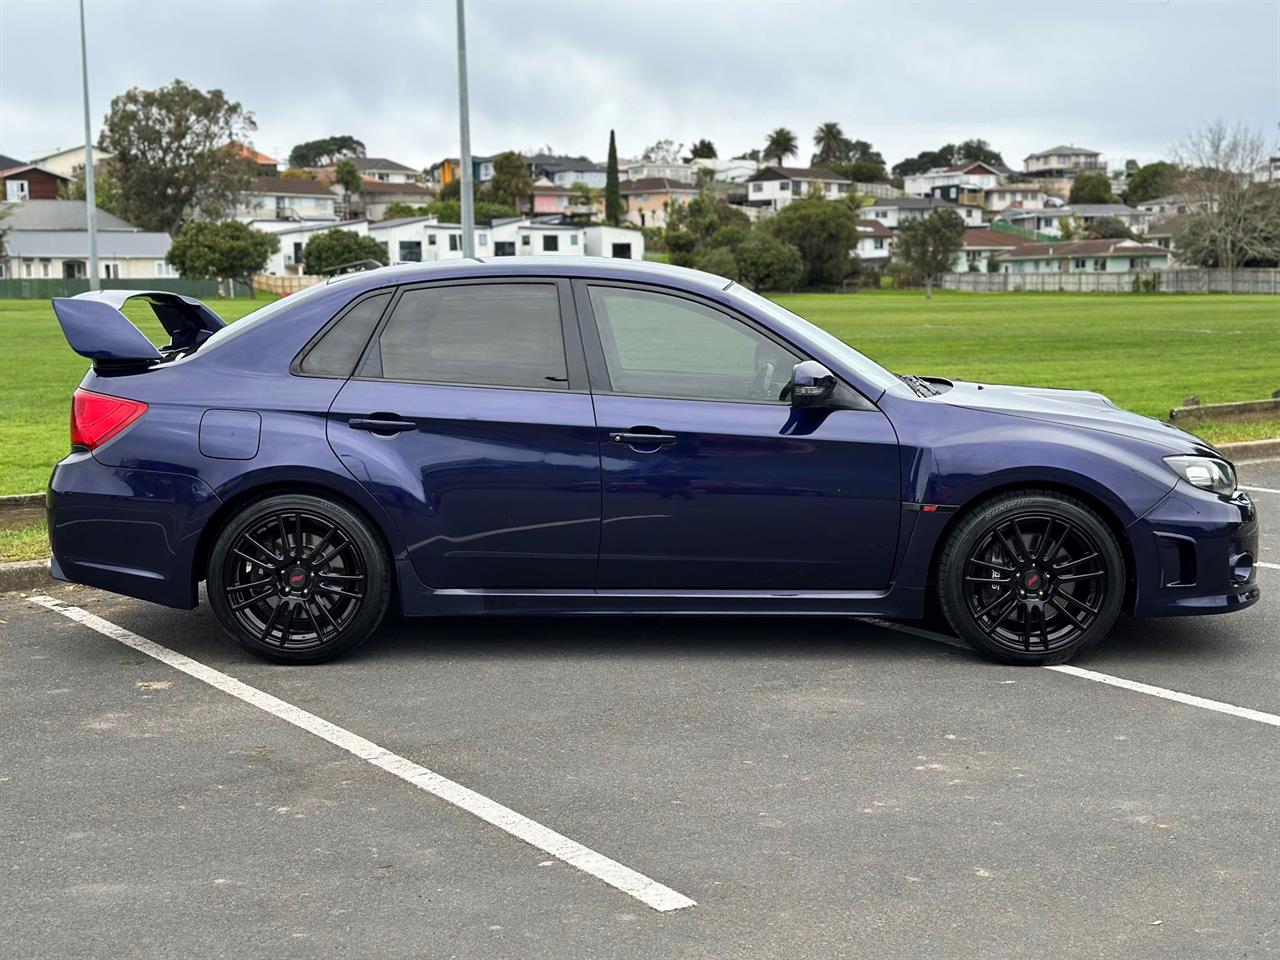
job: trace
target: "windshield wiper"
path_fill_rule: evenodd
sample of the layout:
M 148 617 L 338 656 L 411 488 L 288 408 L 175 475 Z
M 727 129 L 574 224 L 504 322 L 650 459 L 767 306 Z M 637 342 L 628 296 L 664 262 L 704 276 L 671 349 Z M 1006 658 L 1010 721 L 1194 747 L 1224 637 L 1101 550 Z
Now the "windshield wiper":
M 898 378 L 908 385 L 919 397 L 931 397 L 939 395 L 942 391 L 936 389 L 931 383 L 918 376 L 897 374 Z

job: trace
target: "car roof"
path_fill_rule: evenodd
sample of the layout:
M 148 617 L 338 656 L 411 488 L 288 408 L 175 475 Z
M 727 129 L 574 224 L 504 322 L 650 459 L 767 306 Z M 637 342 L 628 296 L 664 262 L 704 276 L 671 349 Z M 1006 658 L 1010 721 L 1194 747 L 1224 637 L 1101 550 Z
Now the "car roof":
M 649 261 L 583 256 L 522 256 L 455 259 L 428 263 L 407 263 L 333 277 L 327 283 L 349 285 L 352 290 L 371 289 L 392 282 L 399 284 L 452 279 L 490 277 L 566 277 L 631 281 L 657 283 L 693 291 L 723 291 L 733 283 L 729 279 L 702 271 Z

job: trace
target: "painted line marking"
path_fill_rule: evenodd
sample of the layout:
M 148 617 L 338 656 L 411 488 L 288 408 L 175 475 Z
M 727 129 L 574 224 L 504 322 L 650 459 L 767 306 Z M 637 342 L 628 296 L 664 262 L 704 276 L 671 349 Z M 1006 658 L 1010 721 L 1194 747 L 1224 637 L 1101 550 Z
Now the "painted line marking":
M 1251 492 L 1262 492 L 1272 494 L 1280 494 L 1280 489 L 1255 486 L 1240 485 L 1239 488 Z
M 654 910 L 665 912 L 695 906 L 696 901 L 534 821 L 501 804 L 328 721 L 191 658 L 156 643 L 82 609 L 42 594 L 27 599 L 168 665 L 188 675 L 314 735 L 455 806 L 646 904 Z
M 1273 726 L 1280 727 L 1280 715 L 1260 711 L 1103 673 L 1069 665 L 1051 665 L 1040 668 L 1136 692 Z M 925 629 L 877 619 L 859 618 L 867 623 L 962 648 L 976 654 L 969 646 L 956 638 Z
M 1263 568 L 1280 570 L 1280 564 L 1262 561 L 1255 561 L 1256 565 Z

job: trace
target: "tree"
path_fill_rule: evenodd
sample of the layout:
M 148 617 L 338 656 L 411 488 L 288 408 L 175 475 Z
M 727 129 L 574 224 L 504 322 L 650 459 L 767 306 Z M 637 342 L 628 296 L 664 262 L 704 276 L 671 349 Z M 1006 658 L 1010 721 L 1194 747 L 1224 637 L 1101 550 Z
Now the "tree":
M 1090 225 L 1087 230 L 1088 237 L 1092 239 L 1134 239 L 1133 233 L 1119 217 L 1109 216 L 1095 219 Z
M 112 100 L 100 139 L 100 147 L 115 154 L 112 165 L 120 184 L 122 216 L 146 230 L 175 233 L 184 221 L 197 214 L 218 218 L 232 210 L 241 191 L 249 185 L 257 169 L 235 146 L 256 127 L 253 116 L 217 89 L 206 93 L 178 79 L 170 85 L 153 91 L 134 88 Z
M 761 150 L 755 147 L 732 158 L 736 160 L 746 160 L 758 163 L 762 160 Z
M 489 202 L 504 205 L 514 209 L 531 199 L 533 186 L 525 160 L 520 154 L 514 151 L 506 151 L 495 157 L 493 161 L 494 173 L 485 190 Z
M 575 181 L 570 186 L 571 193 L 570 200 L 571 205 L 594 208 L 599 196 L 598 190 L 581 181 Z
M 666 243 L 671 262 L 680 266 L 693 266 L 699 251 L 712 247 L 711 238 L 727 227 L 735 225 L 750 227 L 750 219 L 743 211 L 722 201 L 710 184 L 704 184 L 697 195 L 685 204 L 677 204 L 669 212 L 666 233 Z
M 683 144 L 677 144 L 669 139 L 663 139 L 648 147 L 644 150 L 641 156 L 642 161 L 646 163 L 667 164 L 675 164 L 680 162 L 680 155 L 683 149 Z
M 288 168 L 279 175 L 284 179 L 307 181 L 313 181 L 317 178 L 308 170 L 300 168 Z
M 766 160 L 772 159 L 776 165 L 781 166 L 787 157 L 796 155 L 798 150 L 798 144 L 795 134 L 787 128 L 779 127 L 769 134 L 762 156 Z
M 1178 167 L 1162 160 L 1141 166 L 1127 178 L 1124 200 L 1131 206 L 1156 198 L 1170 195 L 1178 190 L 1182 175 Z
M 1085 172 L 1079 174 L 1074 178 L 1069 195 L 1068 202 L 1074 204 L 1103 204 L 1115 202 L 1115 198 L 1112 193 L 1109 180 L 1105 173 L 1098 172 Z
M 913 278 L 924 282 L 927 298 L 931 299 L 934 279 L 940 274 L 952 271 L 961 252 L 966 228 L 962 218 L 951 209 L 940 209 L 923 218 L 905 221 L 899 226 L 896 253 Z
M 355 163 L 350 158 L 345 158 L 338 161 L 334 167 L 334 182 L 341 187 L 347 194 L 362 193 L 364 188 L 364 182 Z
M 820 193 L 799 200 L 793 200 L 765 223 L 776 238 L 795 247 L 801 255 L 805 270 L 805 282 L 811 286 L 833 286 L 844 280 L 851 270 L 851 252 L 856 246 L 858 238 L 855 214 L 847 204 L 825 200 Z
M 908 158 L 895 165 L 892 169 L 894 177 L 901 178 L 923 173 L 933 168 L 949 166 L 964 162 L 981 162 L 996 166 L 1004 166 L 1004 161 L 1000 153 L 992 148 L 987 141 L 975 138 L 964 141 L 959 144 L 945 144 L 937 150 L 923 151 L 913 158 Z
M 461 199 L 453 199 L 436 199 L 424 206 L 414 207 L 407 204 L 392 204 L 388 206 L 384 219 L 409 216 L 435 216 L 442 223 L 459 223 L 461 219 Z M 474 206 L 474 218 L 478 224 L 502 218 L 515 217 L 519 215 L 516 208 L 480 199 Z
M 982 162 L 991 166 L 1004 167 L 1005 165 L 1001 154 L 992 148 L 986 140 L 974 138 L 963 142 L 956 147 L 953 156 L 953 163 L 970 162 Z
M 739 280 L 756 291 L 779 290 L 792 291 L 803 281 L 805 274 L 805 264 L 799 250 L 763 229 L 755 228 L 737 249 L 736 254 Z
M 95 164 L 94 171 L 95 195 L 95 206 L 99 209 L 123 218 L 125 217 L 124 207 L 119 180 L 113 171 L 110 161 Z M 64 199 L 79 200 L 83 201 L 87 199 L 85 176 L 83 171 L 71 181 L 59 185 L 59 198 Z
M 704 138 L 695 142 L 690 149 L 689 159 L 717 159 L 717 154 L 716 149 L 712 141 Z
M 695 262 L 696 268 L 706 272 L 718 275 L 730 280 L 739 280 L 737 261 L 732 250 L 727 247 L 712 247 L 698 256 Z
M 608 150 L 605 195 L 605 223 L 616 226 L 621 222 L 623 215 L 623 205 L 620 190 L 618 161 L 615 132 L 611 129 Z
M 257 231 L 235 220 L 217 221 L 197 220 L 186 224 L 172 243 L 165 260 L 177 269 L 181 276 L 200 279 L 215 279 L 228 278 L 239 281 L 249 287 L 251 296 L 256 296 L 251 277 L 264 269 L 270 256 L 280 249 L 278 236 Z
M 842 163 L 848 160 L 850 143 L 846 138 L 839 123 L 835 122 L 824 122 L 816 130 L 813 137 L 813 142 L 817 152 L 811 157 L 811 166 L 826 166 L 837 163 Z
M 389 260 L 387 251 L 381 243 L 369 236 L 363 236 L 350 231 L 335 228 L 315 234 L 306 244 L 303 255 L 306 270 L 313 275 L 325 273 L 340 265 L 367 260 L 374 260 L 385 265 Z
M 296 145 L 290 152 L 288 164 L 292 167 L 321 167 L 330 166 L 343 157 L 363 157 L 365 153 L 365 146 L 363 142 L 349 135 L 338 135 L 324 138 Z

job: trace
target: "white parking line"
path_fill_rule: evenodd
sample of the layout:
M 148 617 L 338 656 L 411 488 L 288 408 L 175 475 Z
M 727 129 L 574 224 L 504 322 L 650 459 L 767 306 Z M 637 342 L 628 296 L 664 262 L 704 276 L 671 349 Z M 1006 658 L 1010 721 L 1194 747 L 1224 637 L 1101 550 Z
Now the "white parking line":
M 1276 489 L 1263 487 L 1240 485 L 1239 488 L 1251 492 L 1261 492 L 1273 494 L 1280 494 L 1280 489 Z
M 1263 568 L 1280 570 L 1280 564 L 1261 561 L 1256 561 L 1256 565 Z
M 170 666 L 190 676 L 319 737 L 365 761 L 461 809 L 633 897 L 657 911 L 672 911 L 697 905 L 694 900 L 449 779 L 330 722 L 189 657 L 158 644 L 80 608 L 41 594 L 28 599 Z
M 1109 685 L 1191 706 L 1227 714 L 1273 726 L 1280 727 L 1280 715 L 1272 714 L 1119 677 L 1069 665 L 1052 665 L 1041 668 L 1059 673 Z M 969 649 L 966 644 L 956 638 L 922 628 L 877 619 L 863 618 L 864 622 L 953 646 Z

